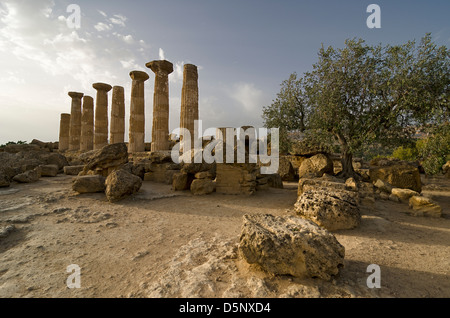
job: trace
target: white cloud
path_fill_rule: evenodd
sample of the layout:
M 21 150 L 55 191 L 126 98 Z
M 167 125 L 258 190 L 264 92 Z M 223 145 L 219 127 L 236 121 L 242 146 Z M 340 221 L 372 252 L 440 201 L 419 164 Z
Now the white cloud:
M 97 31 L 101 32 L 104 31 L 108 31 L 112 29 L 113 27 L 113 25 L 109 24 L 109 25 L 102 22 L 97 23 L 94 27 Z
M 128 19 L 124 16 L 116 14 L 111 18 L 109 20 L 111 23 L 125 27 L 125 21 Z
M 159 59 L 161 60 L 165 60 L 164 50 L 161 48 L 159 48 Z
M 100 10 L 97 11 L 104 17 L 107 17 L 107 14 L 104 12 Z

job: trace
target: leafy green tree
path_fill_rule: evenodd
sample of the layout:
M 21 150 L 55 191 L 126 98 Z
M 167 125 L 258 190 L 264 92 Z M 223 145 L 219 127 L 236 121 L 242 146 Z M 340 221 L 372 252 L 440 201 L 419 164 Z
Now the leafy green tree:
M 331 134 L 340 144 L 343 170 L 341 174 L 346 177 L 356 176 L 352 164 L 353 154 L 370 145 L 377 143 L 388 145 L 400 144 L 410 139 L 415 132 L 413 125 L 421 123 L 433 123 L 449 120 L 449 50 L 445 47 L 438 48 L 431 40 L 431 35 L 426 35 L 418 46 L 413 40 L 403 45 L 389 46 L 369 46 L 362 40 L 346 40 L 344 49 L 320 48 L 318 62 L 313 65 L 313 71 L 304 75 L 305 93 L 311 112 L 309 119 L 310 128 Z
M 289 133 L 298 131 L 300 132 L 304 132 L 307 126 L 308 122 L 309 109 L 304 92 L 303 82 L 301 78 L 298 78 L 296 73 L 294 72 L 288 79 L 282 82 L 280 91 L 277 95 L 277 98 L 273 101 L 271 105 L 263 108 L 263 114 L 264 126 L 268 128 L 279 128 L 280 140 L 280 152 L 285 153 L 289 151 L 291 144 Z

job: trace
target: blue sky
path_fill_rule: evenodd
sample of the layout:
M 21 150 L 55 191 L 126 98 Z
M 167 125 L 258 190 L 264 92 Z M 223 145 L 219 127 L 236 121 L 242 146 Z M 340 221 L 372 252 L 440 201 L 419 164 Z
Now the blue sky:
M 317 53 L 322 44 L 326 46 L 342 47 L 346 38 L 362 38 L 372 44 L 396 44 L 420 38 L 430 31 L 436 44 L 449 46 L 450 42 L 450 1 L 360 1 L 324 1 L 204 0 L 124 1 L 0 0 L 0 143 L 21 140 L 30 141 L 34 138 L 46 141 L 57 141 L 60 113 L 70 112 L 70 100 L 67 91 L 80 91 L 95 98 L 94 81 L 125 86 L 127 130 L 131 79 L 127 74 L 133 70 L 147 71 L 151 78 L 145 83 L 146 113 L 146 142 L 151 140 L 153 86 L 154 76 L 144 63 L 163 57 L 174 64 L 175 70 L 170 77 L 170 130 L 178 128 L 182 80 L 182 67 L 184 63 L 193 63 L 199 67 L 200 117 L 205 127 L 252 125 L 262 127 L 262 107 L 270 104 L 279 90 L 280 83 L 294 71 L 300 74 L 310 70 L 317 59 Z M 369 29 L 366 24 L 368 4 L 379 4 L 381 11 L 381 29 Z M 65 11 L 70 2 L 79 5 L 81 12 L 81 28 L 76 30 L 68 28 L 66 20 L 70 14 Z

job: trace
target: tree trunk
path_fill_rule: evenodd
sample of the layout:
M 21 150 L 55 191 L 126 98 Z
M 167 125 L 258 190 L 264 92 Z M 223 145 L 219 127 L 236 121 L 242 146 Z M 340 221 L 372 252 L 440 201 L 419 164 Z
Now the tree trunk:
M 342 171 L 338 174 L 341 176 L 345 178 L 346 179 L 352 177 L 356 178 L 357 174 L 353 168 L 353 157 L 352 153 L 349 152 L 344 150 L 342 154 L 341 165 L 342 163 Z
M 353 166 L 353 155 L 349 150 L 349 148 L 346 140 L 344 136 L 340 134 L 337 135 L 339 141 L 341 145 L 341 151 L 342 155 L 341 162 L 342 166 L 342 170 L 338 175 L 338 177 L 342 177 L 346 179 L 352 177 L 358 180 L 360 179 L 360 176 L 354 171 Z

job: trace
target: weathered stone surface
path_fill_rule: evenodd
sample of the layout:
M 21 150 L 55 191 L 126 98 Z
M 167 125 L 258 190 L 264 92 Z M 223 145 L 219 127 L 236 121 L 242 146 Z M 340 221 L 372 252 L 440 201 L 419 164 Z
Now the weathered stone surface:
M 145 98 L 144 89 L 145 81 L 149 79 L 149 75 L 147 73 L 140 71 L 133 71 L 129 74 L 132 80 L 131 96 L 130 109 L 129 132 L 129 142 L 128 146 L 131 153 L 140 152 L 145 152 Z
M 340 190 L 330 191 L 322 189 L 318 189 L 314 190 L 307 190 L 299 197 L 295 205 L 295 209 L 298 214 L 303 217 L 309 219 L 330 231 L 345 229 L 351 229 L 359 226 L 361 219 L 359 208 L 355 198 L 355 194 L 350 191 Z
M 282 189 L 283 187 L 283 183 L 282 179 L 280 175 L 276 173 L 277 174 L 274 174 L 268 175 L 268 183 L 269 187 Z
M 123 169 L 127 171 L 132 174 L 137 176 L 143 180 L 144 180 L 145 172 L 145 168 L 144 164 L 138 163 L 129 162 L 125 164 L 121 166 L 120 165 L 120 169 Z
M 59 151 L 63 152 L 69 149 L 70 137 L 70 119 L 71 115 L 69 114 L 64 113 L 60 115 L 60 120 L 59 141 Z
M 103 176 L 97 175 L 88 175 L 84 176 L 79 176 L 73 179 L 72 188 L 75 191 L 79 193 L 92 193 L 101 192 L 105 191 L 105 179 Z
M 8 225 L 8 226 L 0 228 L 0 238 L 5 238 L 17 229 L 15 227 L 14 225 Z
M 40 165 L 41 172 L 41 176 L 44 177 L 56 177 L 58 173 L 59 169 L 57 165 L 42 165 L 41 167 Z
M 10 180 L 7 175 L 6 175 L 2 169 L 0 169 L 0 188 L 3 187 L 9 187 L 10 185 Z
M 327 155 L 323 154 L 319 154 L 314 156 L 303 161 L 299 169 L 299 178 L 310 176 L 321 177 L 325 173 L 329 174 L 333 174 L 333 161 Z
M 17 175 L 13 177 L 13 181 L 15 181 L 21 183 L 30 183 L 37 182 L 39 179 L 39 175 L 40 177 L 39 171 L 36 169 L 32 169 L 34 170 L 29 170 L 23 173 Z
M 408 189 L 397 188 L 393 188 L 391 192 L 394 195 L 399 198 L 400 201 L 404 202 L 408 202 L 410 198 L 414 196 L 418 196 L 419 194 L 418 192 Z
M 249 195 L 253 194 L 256 190 L 257 183 L 256 182 L 256 175 L 258 171 L 255 164 L 216 164 L 216 192 L 226 194 L 244 194 Z
M 94 102 L 92 97 L 88 96 L 83 96 L 83 106 L 81 118 L 81 132 L 80 151 L 84 152 L 93 150 L 94 134 Z
M 48 165 L 55 165 L 58 167 L 58 171 L 59 170 L 63 169 L 63 167 L 68 165 L 69 164 L 66 157 L 64 155 L 57 153 L 45 153 L 45 152 L 38 155 L 37 154 L 38 159 Z
M 298 191 L 297 193 L 299 197 L 303 192 L 311 189 L 322 188 L 327 188 L 339 190 L 346 190 L 347 188 L 343 180 L 333 177 L 329 178 L 328 175 L 325 175 L 320 178 L 303 178 L 299 180 L 298 187 Z
M 4 152 L 9 153 L 29 152 L 35 152 L 40 150 L 40 148 L 38 145 L 32 144 L 11 144 L 4 147 Z
M 210 179 L 196 179 L 192 181 L 190 188 L 191 192 L 195 195 L 204 195 L 212 193 L 215 189 L 215 185 L 213 181 Z
M 108 92 L 112 89 L 111 85 L 103 83 L 93 83 L 93 88 L 97 90 L 96 98 L 95 113 L 94 143 L 94 150 L 98 150 L 104 147 L 108 144 Z
M 175 173 L 173 177 L 172 190 L 177 191 L 181 191 L 189 189 L 188 178 L 188 174 L 186 173 L 181 172 L 179 173 Z
M 180 127 L 188 130 L 191 134 L 190 145 L 191 145 L 190 149 L 194 148 L 194 121 L 199 119 L 198 102 L 198 74 L 197 67 L 192 64 L 184 64 L 183 83 L 181 100 L 180 123 Z M 180 142 L 182 142 L 182 150 L 188 150 L 183 148 L 183 136 L 180 136 Z
M 48 150 L 51 152 L 54 150 L 58 149 L 59 145 L 59 142 L 45 142 L 35 139 L 33 139 L 30 143 L 30 144 L 34 144 L 39 146 L 41 149 L 42 150 Z
M 390 184 L 396 188 L 410 189 L 420 193 L 422 190 L 422 188 L 419 169 L 413 165 L 401 164 L 402 165 L 392 164 L 393 165 L 381 166 L 371 166 L 369 172 L 372 182 L 375 182 L 379 179 Z
M 441 217 L 442 213 L 442 208 L 435 202 L 432 199 L 420 196 L 412 196 L 409 200 L 409 207 L 412 209 L 411 214 L 415 216 L 426 216 L 438 218 Z
M 241 231 L 239 250 L 244 259 L 251 264 L 257 264 L 270 273 L 278 275 L 290 275 L 303 278 L 308 277 L 320 278 L 329 281 L 333 276 L 338 274 L 344 263 L 345 249 L 331 233 L 308 220 L 293 216 L 251 215 L 245 215 Z
M 208 171 L 201 171 L 203 172 L 199 172 L 195 174 L 195 178 L 198 179 L 212 179 L 213 177 L 213 175 Z
M 381 191 L 386 193 L 391 194 L 393 187 L 387 182 L 383 181 L 379 179 L 378 178 L 376 182 L 374 182 L 374 186 Z
M 125 99 L 124 88 L 121 86 L 114 86 L 112 90 L 111 115 L 110 140 L 109 139 L 110 144 L 120 143 L 124 143 L 125 133 Z
M 358 185 L 354 178 L 352 177 L 350 178 L 348 178 L 345 182 L 345 186 L 347 190 L 356 191 L 358 191 Z
M 83 171 L 84 167 L 84 165 L 77 165 L 75 166 L 66 166 L 62 169 L 64 169 L 64 174 L 69 175 L 77 176 L 79 173 Z
M 296 173 L 291 162 L 288 158 L 287 156 L 280 156 L 279 159 L 279 164 L 278 173 L 281 177 L 283 181 L 294 181 L 296 178 Z
M 106 196 L 109 202 L 116 202 L 123 199 L 128 196 L 138 192 L 142 184 L 142 179 L 134 175 L 123 169 L 119 169 L 112 172 L 107 178 L 105 183 L 106 185 Z
M 84 168 L 84 172 L 91 170 L 115 168 L 119 166 L 128 162 L 128 156 L 127 147 L 125 143 L 116 143 L 118 144 L 107 145 L 101 149 L 92 151 L 82 154 L 79 158 L 86 164 Z
M 68 95 L 72 98 L 71 107 L 70 125 L 69 138 L 69 151 L 78 151 L 80 148 L 81 128 L 82 106 L 82 101 L 83 93 L 73 92 L 69 92 Z
M 151 148 L 152 151 L 169 150 L 169 86 L 168 75 L 173 72 L 173 64 L 165 60 L 160 61 L 153 61 L 146 64 L 146 67 L 150 68 L 155 74 L 154 94 L 153 105 L 152 141 Z

